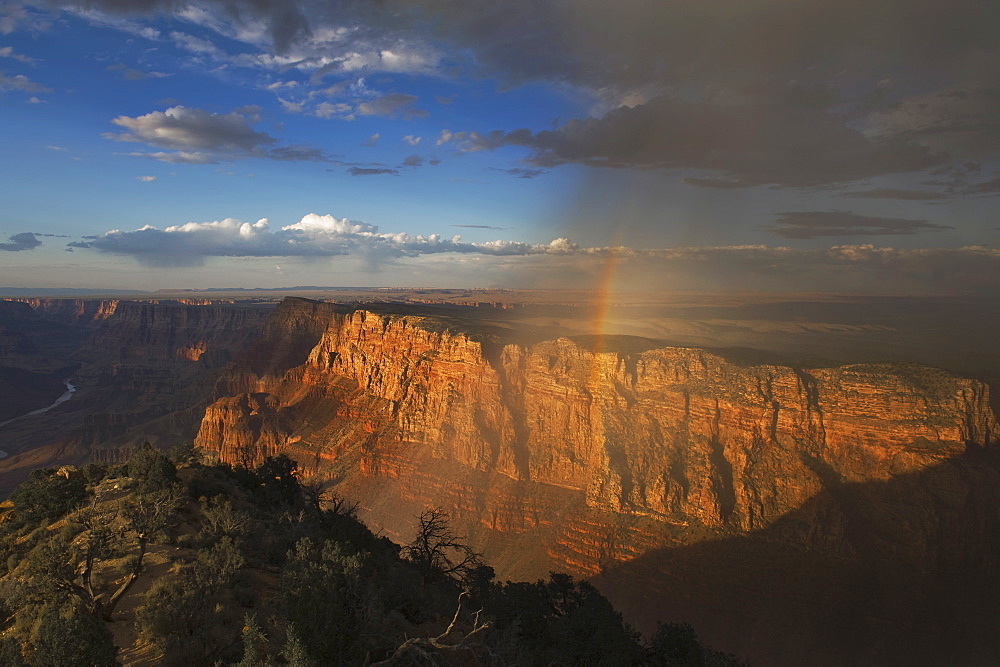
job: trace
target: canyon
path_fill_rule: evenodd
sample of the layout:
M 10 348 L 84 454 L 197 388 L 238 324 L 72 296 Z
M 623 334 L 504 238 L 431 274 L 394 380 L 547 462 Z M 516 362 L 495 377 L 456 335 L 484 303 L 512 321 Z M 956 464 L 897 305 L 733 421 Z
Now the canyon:
M 79 394 L 41 420 L 6 428 L 0 477 L 6 484 L 45 462 L 115 461 L 144 438 L 163 448 L 191 440 L 206 452 L 235 465 L 250 465 L 282 452 L 298 461 L 303 477 L 354 503 L 367 525 L 401 544 L 411 540 L 419 511 L 439 506 L 502 579 L 533 579 L 555 569 L 591 579 L 640 630 L 650 631 L 657 621 L 691 621 L 708 644 L 762 664 L 933 661 L 977 662 L 989 656 L 989 627 L 1000 618 L 996 548 L 1000 541 L 1000 466 L 995 448 L 998 428 L 987 383 L 930 366 L 901 361 L 853 363 L 784 361 L 746 349 L 679 346 L 636 336 L 545 332 L 540 326 L 479 316 L 474 307 L 384 304 L 340 304 L 290 297 L 275 305 L 116 302 L 111 305 L 24 304 L 7 321 L 37 320 L 66 327 L 85 342 L 72 354 Z M 8 325 L 9 364 L 33 362 L 15 325 Z

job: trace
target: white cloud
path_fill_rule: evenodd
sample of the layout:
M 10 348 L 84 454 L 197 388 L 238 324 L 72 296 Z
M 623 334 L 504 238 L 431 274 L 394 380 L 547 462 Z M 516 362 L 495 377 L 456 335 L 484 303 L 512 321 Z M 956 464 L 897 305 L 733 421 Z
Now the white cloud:
M 15 53 L 12 47 L 8 46 L 6 47 L 0 47 L 0 57 L 9 58 L 28 64 L 33 64 L 37 62 L 36 59 L 21 54 Z
M 417 146 L 423 138 L 419 136 L 407 135 L 403 137 L 403 141 L 407 143 L 411 146 Z
M 34 81 L 23 75 L 17 75 L 10 77 L 0 73 L 0 92 L 15 91 L 30 93 L 51 93 L 52 90 Z
M 158 179 L 157 178 L 156 176 L 139 176 L 135 179 L 144 182 L 152 182 Z
M 119 134 L 109 133 L 102 136 L 118 141 L 141 143 L 171 151 L 139 152 L 130 155 L 155 159 L 171 163 L 188 163 L 203 164 L 229 160 L 252 158 L 265 158 L 289 161 L 299 160 L 314 161 L 326 159 L 322 152 L 314 148 L 299 146 L 274 146 L 278 141 L 266 133 L 254 130 L 249 120 L 259 120 L 259 115 L 253 113 L 250 118 L 238 113 L 220 114 L 176 105 L 162 112 L 158 111 L 135 117 L 119 116 L 111 122 L 127 130 Z
M 243 116 L 235 113 L 219 114 L 197 109 L 175 106 L 161 112 L 157 111 L 136 117 L 119 116 L 111 122 L 126 129 L 126 132 L 108 137 L 120 141 L 139 142 L 170 149 L 207 149 L 227 151 L 254 151 L 265 145 L 273 144 L 275 139 L 262 132 L 254 131 Z
M 207 40 L 185 33 L 175 31 L 170 33 L 170 37 L 178 47 L 191 53 L 198 55 L 206 55 L 216 57 L 220 57 L 224 55 L 222 51 L 216 47 L 213 43 Z

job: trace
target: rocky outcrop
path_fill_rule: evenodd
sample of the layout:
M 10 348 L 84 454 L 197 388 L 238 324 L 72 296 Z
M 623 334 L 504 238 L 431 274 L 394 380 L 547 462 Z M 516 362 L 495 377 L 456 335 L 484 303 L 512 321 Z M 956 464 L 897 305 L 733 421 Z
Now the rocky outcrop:
M 469 525 L 524 532 L 540 522 L 557 523 L 547 547 L 553 555 L 573 517 L 599 517 L 608 532 L 623 531 L 619 537 L 598 540 L 618 547 L 575 550 L 575 571 L 596 571 L 603 558 L 629 558 L 643 541 L 633 529 L 643 519 L 655 526 L 696 526 L 719 531 L 750 531 L 765 527 L 825 489 L 917 472 L 991 442 L 998 429 L 984 384 L 935 369 L 910 364 L 873 364 L 818 368 L 747 364 L 725 354 L 690 348 L 656 348 L 648 341 L 633 338 L 561 339 L 529 344 L 511 343 L 489 333 L 464 330 L 436 319 L 376 313 L 292 298 L 278 306 L 261 339 L 219 384 L 221 397 L 206 410 L 196 443 L 228 460 L 248 462 L 285 450 L 316 474 L 336 475 L 343 485 L 393 479 L 394 492 L 419 504 L 456 504 Z M 542 488 L 559 489 L 558 500 L 529 520 Z M 452 495 L 443 489 L 462 475 L 469 489 Z M 497 502 L 489 489 L 505 489 Z M 452 471 L 438 479 L 436 468 Z

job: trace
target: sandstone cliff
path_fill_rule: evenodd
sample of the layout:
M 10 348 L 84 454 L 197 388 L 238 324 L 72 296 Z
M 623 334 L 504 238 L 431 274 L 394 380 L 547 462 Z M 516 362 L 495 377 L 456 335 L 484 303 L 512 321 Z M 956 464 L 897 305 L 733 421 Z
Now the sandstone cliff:
M 528 344 L 510 343 L 487 332 L 462 331 L 435 319 L 374 313 L 291 298 L 277 308 L 261 340 L 219 385 L 221 395 L 206 411 L 196 443 L 230 461 L 251 461 L 286 450 L 318 474 L 335 474 L 340 479 L 396 479 L 408 497 L 431 505 L 454 501 L 482 526 L 524 531 L 538 523 L 529 506 L 554 493 L 597 518 L 630 517 L 663 525 L 746 531 L 762 528 L 830 486 L 889 478 L 921 470 L 991 442 L 998 428 L 983 384 L 936 369 L 908 364 L 872 364 L 810 369 L 750 364 L 702 349 L 658 348 L 640 339 L 561 339 Z M 602 558 L 630 558 L 644 529 L 632 527 L 623 539 L 600 538 L 604 546 L 575 544 L 564 557 L 582 571 L 596 571 Z M 556 561 L 559 544 L 574 541 L 569 514 L 548 551 Z M 470 476 L 468 494 L 446 491 L 455 475 Z M 458 466 L 448 480 L 420 473 L 436 466 Z
M 360 503 L 361 516 L 370 526 L 402 544 L 413 538 L 413 518 L 426 506 L 447 508 L 453 524 L 503 577 L 534 578 L 554 569 L 590 577 L 645 632 L 659 621 L 690 620 L 709 643 L 761 664 L 834 664 L 939 663 L 954 655 L 974 663 L 993 650 L 987 629 L 999 622 L 1000 457 L 993 445 L 998 428 L 985 384 L 933 368 L 903 363 L 809 367 L 763 364 L 733 351 L 659 347 L 651 341 L 626 337 L 525 340 L 451 320 L 363 310 L 290 298 L 276 308 L 261 338 L 222 375 L 195 442 L 231 462 L 247 465 L 284 451 L 300 462 L 306 474 L 331 481 L 335 493 Z

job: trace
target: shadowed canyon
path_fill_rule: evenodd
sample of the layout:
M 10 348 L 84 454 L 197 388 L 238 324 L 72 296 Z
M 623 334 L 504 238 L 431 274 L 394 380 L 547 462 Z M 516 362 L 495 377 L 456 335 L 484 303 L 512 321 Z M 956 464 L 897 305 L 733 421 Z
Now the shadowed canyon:
M 411 540 L 416 516 L 427 507 L 442 507 L 501 578 L 534 579 L 556 569 L 589 578 L 638 629 L 649 632 L 657 621 L 689 621 L 710 645 L 758 664 L 985 663 L 996 653 L 991 633 L 1000 617 L 997 547 L 1000 543 L 1000 462 L 995 445 L 999 429 L 989 391 L 1000 365 L 986 325 L 962 326 L 976 318 L 998 317 L 972 300 L 941 300 L 954 317 L 921 319 L 909 299 L 678 297 L 666 302 L 621 299 L 609 307 L 568 294 L 455 294 L 445 292 L 407 295 L 340 294 L 342 304 L 290 296 L 281 301 L 178 297 L 149 301 L 27 299 L 0 302 L 0 386 L 5 406 L 0 429 L 0 481 L 7 490 L 41 465 L 120 461 L 145 439 L 162 448 L 189 441 L 225 462 L 250 465 L 282 452 L 297 460 L 304 474 L 358 505 L 362 520 L 399 544 Z M 42 414 L 16 417 L 54 402 L 69 377 L 77 388 L 73 398 Z

